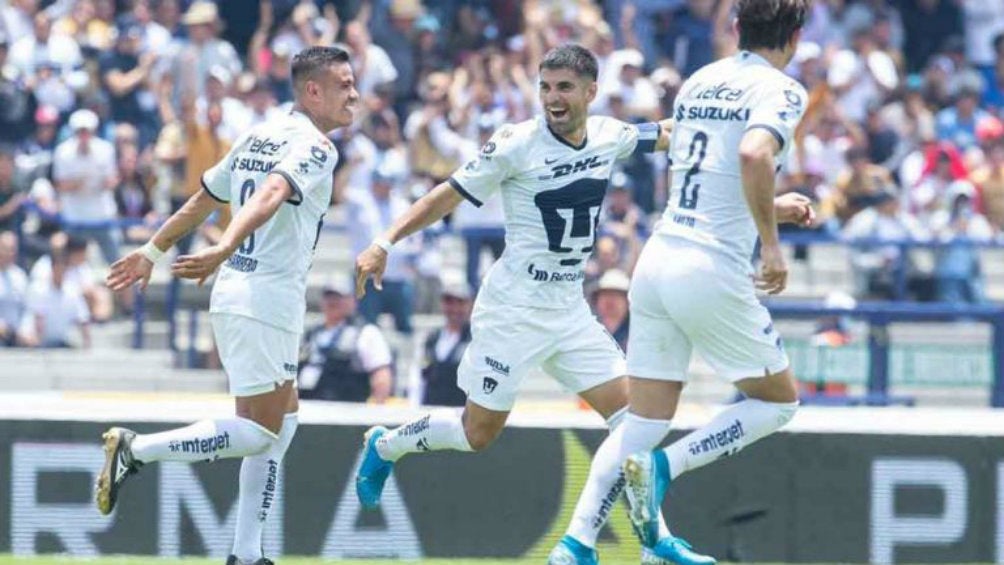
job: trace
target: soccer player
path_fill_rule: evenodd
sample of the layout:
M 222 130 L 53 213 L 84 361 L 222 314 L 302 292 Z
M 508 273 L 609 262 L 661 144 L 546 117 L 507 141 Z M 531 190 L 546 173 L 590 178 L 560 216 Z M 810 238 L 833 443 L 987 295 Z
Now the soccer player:
M 674 125 L 670 150 L 673 178 L 669 202 L 658 231 L 647 243 L 637 265 L 629 294 L 632 326 L 627 352 L 630 398 L 629 417 L 598 449 L 585 490 L 593 497 L 618 479 L 622 462 L 631 521 L 642 542 L 657 558 L 674 560 L 682 541 L 660 534 L 659 511 L 667 487 L 677 476 L 727 456 L 778 430 L 793 417 L 798 404 L 795 382 L 784 349 L 766 308 L 756 299 L 756 288 L 775 295 L 786 288 L 787 268 L 779 243 L 774 202 L 775 172 L 792 145 L 793 133 L 804 112 L 807 98 L 804 88 L 781 71 L 794 54 L 808 7 L 808 0 L 738 0 L 736 13 L 740 52 L 700 69 L 685 82 L 674 103 Z M 651 451 L 667 434 L 678 403 L 693 348 L 719 374 L 733 382 L 746 398 L 722 411 L 713 421 L 663 450 Z M 755 276 L 750 262 L 758 235 L 761 241 L 759 274 Z M 808 223 L 812 218 L 811 207 L 800 220 Z
M 261 497 L 275 476 L 297 427 L 298 400 L 294 383 L 300 338 L 304 325 L 306 278 L 332 192 L 332 174 L 338 155 L 325 133 L 351 124 L 359 97 L 347 51 L 336 47 L 310 47 L 297 54 L 291 64 L 295 101 L 292 113 L 258 125 L 240 137 L 226 157 L 202 175 L 202 189 L 185 203 L 142 248 L 113 264 L 106 283 L 114 290 L 147 285 L 154 264 L 179 239 L 201 224 L 218 206 L 229 205 L 234 217 L 218 243 L 194 254 L 179 257 L 171 267 L 174 275 L 202 282 L 222 265 L 211 294 L 210 313 L 214 333 L 235 405 L 235 417 L 201 421 L 183 428 L 143 436 L 116 426 L 103 435 L 106 459 L 97 484 L 96 502 L 101 514 L 112 512 L 124 481 L 144 464 L 159 461 L 211 461 L 221 458 L 244 457 L 239 476 L 238 519 L 230 565 L 271 565 L 262 554 L 261 534 L 271 501 Z
M 485 278 L 472 313 L 472 339 L 458 370 L 458 384 L 468 396 L 462 415 L 450 410 L 435 412 L 393 430 L 374 426 L 364 436 L 364 456 L 356 480 L 357 494 L 363 507 L 376 507 L 393 464 L 405 454 L 441 450 L 480 451 L 499 435 L 513 406 L 520 383 L 529 369 L 539 366 L 586 401 L 614 429 L 622 419 L 628 402 L 623 354 L 589 310 L 582 291 L 583 269 L 593 246 L 599 211 L 615 161 L 638 151 L 649 152 L 668 148 L 670 122 L 631 125 L 611 118 L 587 115 L 587 108 L 596 95 L 597 62 L 592 53 L 578 45 L 564 45 L 548 52 L 539 65 L 539 94 L 544 116 L 500 128 L 482 148 L 479 156 L 456 171 L 451 178 L 418 201 L 388 231 L 357 258 L 357 294 L 363 294 L 371 275 L 378 290 L 392 244 L 445 216 L 465 199 L 477 206 L 499 192 L 506 212 L 506 250 Z M 595 554 L 594 550 L 567 536 L 551 558 L 556 560 L 569 553 Z M 801 201 L 787 209 L 801 213 L 805 206 Z M 596 511 L 605 515 L 609 507 Z

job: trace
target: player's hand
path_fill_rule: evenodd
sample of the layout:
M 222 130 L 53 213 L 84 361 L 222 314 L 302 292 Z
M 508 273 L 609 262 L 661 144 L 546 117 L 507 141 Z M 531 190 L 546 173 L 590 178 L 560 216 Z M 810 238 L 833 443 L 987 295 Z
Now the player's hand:
M 194 254 L 179 256 L 171 268 L 172 274 L 180 278 L 193 279 L 197 280 L 200 287 L 230 255 L 228 250 L 218 245 L 212 245 Z
M 788 272 L 786 262 L 782 251 L 780 245 L 776 244 L 771 246 L 764 246 L 761 250 L 761 268 L 759 276 L 756 279 L 756 287 L 760 290 L 767 292 L 769 294 L 777 294 L 781 292 L 786 288 L 786 284 Z
M 382 279 L 386 266 L 388 254 L 384 249 L 375 244 L 372 244 L 358 256 L 356 260 L 356 294 L 357 298 L 361 298 L 365 295 L 366 289 L 366 282 L 372 275 L 374 283 L 374 287 L 378 290 L 382 290 Z
M 113 291 L 119 291 L 127 288 L 138 282 L 141 290 L 145 290 L 151 277 L 153 266 L 152 262 L 137 250 L 132 252 L 113 263 L 106 278 L 106 285 Z
M 802 194 L 793 192 L 789 192 L 781 195 L 775 198 L 775 215 L 778 223 L 793 223 L 804 227 L 808 227 L 812 225 L 816 218 L 815 211 L 812 206 L 812 202 L 809 198 Z

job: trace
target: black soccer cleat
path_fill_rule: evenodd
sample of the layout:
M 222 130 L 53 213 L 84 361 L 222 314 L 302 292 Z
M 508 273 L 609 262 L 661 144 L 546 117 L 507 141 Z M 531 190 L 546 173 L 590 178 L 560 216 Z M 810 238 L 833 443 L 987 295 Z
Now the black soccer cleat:
M 131 444 L 136 435 L 133 431 L 123 428 L 113 427 L 102 435 L 105 458 L 105 462 L 97 481 L 96 490 L 96 502 L 98 510 L 105 515 L 110 514 L 114 508 L 118 497 L 118 492 L 122 485 L 129 476 L 136 473 L 142 464 L 134 459 L 131 450 Z

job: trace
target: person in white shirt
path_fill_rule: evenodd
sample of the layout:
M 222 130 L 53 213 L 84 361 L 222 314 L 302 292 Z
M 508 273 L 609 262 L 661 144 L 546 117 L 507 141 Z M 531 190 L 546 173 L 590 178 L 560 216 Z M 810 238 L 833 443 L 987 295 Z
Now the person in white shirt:
M 786 287 L 787 268 L 778 237 L 777 220 L 812 221 L 813 211 L 807 206 L 801 217 L 786 218 L 776 213 L 775 174 L 794 143 L 794 132 L 809 102 L 805 89 L 781 71 L 793 57 L 809 7 L 809 0 L 739 0 L 736 4 L 740 52 L 701 68 L 686 80 L 674 102 L 674 123 L 669 155 L 672 163 L 672 181 L 668 204 L 654 235 L 648 241 L 634 270 L 629 292 L 631 328 L 626 357 L 631 397 L 628 418 L 599 447 L 571 524 L 586 522 L 598 530 L 607 516 L 588 523 L 593 514 L 579 511 L 601 505 L 610 485 L 625 479 L 630 520 L 643 545 L 658 559 L 684 564 L 715 562 L 709 557 L 696 558 L 687 544 L 667 533 L 659 518 L 667 488 L 676 477 L 732 454 L 779 429 L 793 417 L 798 405 L 796 384 L 780 338 L 768 312 L 756 297 L 756 288 L 776 295 Z M 707 424 L 662 450 L 656 448 L 669 432 L 694 350 L 719 374 L 733 383 L 747 398 L 723 410 Z M 761 272 L 754 274 L 751 262 L 757 237 L 760 241 Z
M 172 266 L 173 275 L 203 282 L 218 270 L 210 301 L 210 315 L 218 349 L 236 403 L 233 418 L 206 419 L 183 428 L 143 435 L 115 426 L 103 435 L 106 458 L 97 485 L 97 506 L 102 515 L 112 512 L 124 481 L 144 464 L 159 461 L 192 462 L 241 457 L 238 513 L 231 565 L 260 565 L 268 561 L 262 556 L 262 528 L 271 504 L 259 496 L 276 478 L 275 472 L 296 431 L 298 403 L 294 382 L 305 315 L 307 276 L 332 195 L 333 171 L 339 156 L 326 133 L 352 123 L 359 98 L 348 53 L 337 47 L 314 46 L 294 56 L 291 79 L 297 100 L 290 114 L 250 129 L 239 138 L 225 157 L 202 175 L 202 188 L 163 224 L 149 242 L 113 265 L 106 281 L 114 291 L 148 283 L 154 263 L 186 234 L 195 229 L 221 205 L 229 205 L 233 218 L 217 243 L 192 254 L 178 257 Z
M 81 335 L 81 345 L 85 348 L 89 348 L 91 343 L 89 326 L 90 318 L 88 308 L 81 289 L 71 280 L 66 277 L 68 262 L 66 248 L 52 250 L 51 279 L 40 284 L 32 285 L 29 291 L 25 316 L 20 329 L 27 336 L 26 341 L 44 348 L 66 348 L 72 346 L 72 330 L 78 328 Z
M 53 159 L 53 178 L 59 201 L 61 218 L 66 224 L 66 232 L 97 242 L 105 262 L 112 264 L 118 259 L 121 231 L 115 223 L 117 212 L 114 200 L 114 189 L 118 182 L 117 164 L 114 146 L 109 142 L 97 137 L 98 117 L 94 112 L 86 109 L 76 110 L 70 117 L 69 124 L 75 135 L 56 147 Z
M 23 269 L 17 265 L 17 256 L 18 242 L 17 237 L 12 231 L 0 232 L 0 346 L 12 346 L 21 344 L 23 340 L 19 336 L 19 328 L 25 312 L 29 285 L 27 276 Z

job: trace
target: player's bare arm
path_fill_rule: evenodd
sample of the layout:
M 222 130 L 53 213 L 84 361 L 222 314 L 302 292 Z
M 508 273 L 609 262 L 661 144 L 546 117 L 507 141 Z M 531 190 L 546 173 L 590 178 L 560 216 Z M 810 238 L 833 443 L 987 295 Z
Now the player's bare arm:
M 393 244 L 434 223 L 453 211 L 465 198 L 448 183 L 441 183 L 426 195 L 413 204 L 406 213 L 396 220 L 383 236 L 386 241 Z M 374 242 L 356 258 L 356 294 L 360 299 L 365 293 L 366 281 L 373 276 L 374 285 L 378 290 L 382 290 L 382 278 L 386 265 L 388 251 Z
M 189 198 L 181 208 L 169 217 L 149 241 L 147 246 L 153 246 L 156 252 L 163 253 L 172 247 L 180 239 L 203 223 L 212 212 L 223 204 L 202 189 Z M 148 285 L 154 263 L 141 247 L 115 262 L 106 278 L 106 284 L 113 291 L 122 290 L 138 282 L 142 291 Z
M 654 149 L 657 151 L 663 152 L 668 150 L 670 146 L 670 142 L 674 121 L 671 117 L 658 122 L 660 129 L 660 133 Z
M 774 205 L 776 221 L 780 224 L 789 223 L 796 224 L 805 227 L 811 226 L 815 220 L 816 216 L 815 211 L 812 206 L 812 201 L 806 196 L 802 194 L 794 192 L 789 192 L 778 196 L 774 200 Z
M 772 294 L 780 293 L 786 287 L 787 267 L 780 247 L 775 210 L 775 171 L 774 156 L 780 149 L 779 143 L 771 132 L 763 128 L 750 129 L 744 136 L 739 147 L 743 191 L 761 241 L 761 270 L 757 284 L 758 288 Z
M 259 190 L 254 193 L 235 216 L 224 232 L 219 242 L 196 253 L 179 257 L 172 266 L 172 274 L 179 277 L 198 280 L 200 285 L 226 260 L 251 233 L 270 219 L 284 202 L 293 196 L 294 192 L 288 181 L 280 175 L 270 174 Z

